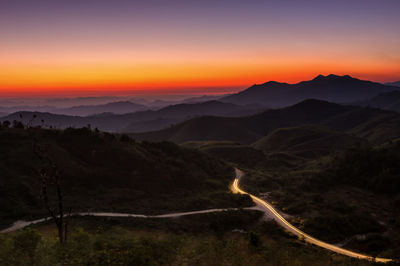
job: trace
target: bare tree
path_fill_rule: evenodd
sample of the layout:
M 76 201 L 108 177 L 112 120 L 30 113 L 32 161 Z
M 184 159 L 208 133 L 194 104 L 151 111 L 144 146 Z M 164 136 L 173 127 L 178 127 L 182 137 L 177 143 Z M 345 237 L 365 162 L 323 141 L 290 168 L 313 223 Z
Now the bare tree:
M 60 174 L 56 165 L 49 155 L 44 145 L 39 145 L 36 139 L 34 139 L 34 153 L 38 158 L 40 162 L 40 166 L 38 172 L 40 178 L 41 184 L 41 197 L 43 201 L 45 207 L 57 227 L 60 244 L 67 240 L 68 226 L 69 217 L 71 216 L 71 207 L 66 215 L 65 212 L 63 197 L 62 187 L 61 183 L 62 179 Z M 55 203 L 51 203 L 52 199 L 53 200 L 49 194 L 49 189 L 54 189 L 56 196 Z

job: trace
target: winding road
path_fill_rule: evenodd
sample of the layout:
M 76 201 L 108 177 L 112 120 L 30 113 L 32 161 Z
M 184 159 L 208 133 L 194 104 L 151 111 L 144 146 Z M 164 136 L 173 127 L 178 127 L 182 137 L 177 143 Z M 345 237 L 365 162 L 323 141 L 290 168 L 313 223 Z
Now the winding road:
M 72 213 L 71 216 L 86 216 L 107 217 L 125 217 L 130 218 L 128 217 L 135 218 L 173 218 L 191 215 L 219 212 L 226 211 L 236 211 L 244 209 L 250 210 L 254 210 L 254 207 L 249 207 L 247 208 L 231 208 L 211 209 L 196 211 L 184 212 L 155 215 L 132 214 L 126 213 L 102 212 L 84 212 Z M 6 233 L 13 232 L 26 227 L 51 220 L 51 217 L 43 218 L 31 221 L 25 221 L 21 220 L 14 222 L 11 226 L 0 231 L 0 233 Z
M 373 261 L 385 263 L 393 261 L 392 259 L 384 258 L 377 258 L 348 250 L 339 247 L 322 241 L 315 238 L 305 233 L 291 224 L 281 215 L 267 202 L 253 195 L 242 190 L 239 185 L 240 178 L 244 176 L 244 173 L 238 169 L 235 168 L 236 177 L 230 189 L 235 193 L 248 194 L 252 199 L 264 212 L 269 214 L 276 222 L 290 232 L 302 238 L 307 242 L 334 252 L 351 257 Z
M 242 190 L 239 186 L 239 182 L 244 173 L 238 169 L 235 168 L 236 177 L 231 187 L 232 193 L 239 193 L 249 195 L 257 206 L 256 207 L 240 208 L 211 209 L 196 211 L 174 213 L 158 215 L 131 214 L 125 213 L 101 212 L 81 212 L 70 214 L 73 216 L 86 216 L 109 217 L 122 217 L 145 218 L 172 218 L 200 214 L 227 211 L 235 211 L 243 209 L 254 210 L 255 208 L 264 212 L 274 219 L 276 222 L 290 232 L 302 238 L 307 242 L 334 252 L 351 257 L 385 263 L 393 261 L 392 259 L 384 258 L 377 258 L 348 250 L 342 248 L 319 240 L 305 233 L 291 224 L 271 206 L 272 205 L 261 199 L 253 195 Z M 17 221 L 11 226 L 0 231 L 0 233 L 6 233 L 11 232 L 36 224 L 51 220 L 50 216 L 45 218 L 29 221 Z

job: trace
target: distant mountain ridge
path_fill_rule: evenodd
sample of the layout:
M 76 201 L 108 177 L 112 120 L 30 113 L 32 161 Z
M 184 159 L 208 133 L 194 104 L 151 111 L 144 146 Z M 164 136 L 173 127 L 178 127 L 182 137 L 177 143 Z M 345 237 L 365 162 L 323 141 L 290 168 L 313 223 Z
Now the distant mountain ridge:
M 83 127 L 89 124 L 94 128 L 96 127 L 101 130 L 112 132 L 140 132 L 158 130 L 194 117 L 205 115 L 232 116 L 243 116 L 255 113 L 259 110 L 228 103 L 214 101 L 204 102 L 191 104 L 179 104 L 166 107 L 155 111 L 151 110 L 141 111 L 132 113 L 120 114 L 104 113 L 85 117 L 48 113 L 50 112 L 17 112 L 0 118 L 0 121 L 8 120 L 11 121 L 15 120 L 20 121 L 21 119 L 24 124 L 40 125 L 50 127 L 50 126 L 61 129 L 69 127 Z M 37 117 L 31 122 L 33 115 Z M 130 102 L 126 104 L 130 107 Z
M 278 128 L 291 127 L 307 124 L 319 125 L 335 130 L 352 134 L 358 137 L 366 139 L 374 143 L 382 143 L 389 140 L 400 139 L 400 115 L 394 112 L 377 109 L 354 106 L 346 106 L 319 100 L 310 99 L 286 108 L 270 110 L 252 116 L 231 118 L 227 117 L 201 117 L 192 119 L 166 129 L 158 131 L 144 133 L 132 134 L 132 136 L 141 140 L 151 140 L 155 141 L 166 140 L 181 143 L 188 141 L 203 141 L 207 140 L 218 141 L 222 140 L 239 142 L 245 144 L 253 143 Z
M 281 83 L 274 81 L 270 81 L 263 84 L 254 85 L 245 90 L 238 93 L 220 98 L 221 101 L 244 105 L 254 103 L 262 104 L 266 106 L 279 107 L 288 106 L 310 98 L 340 103 L 349 103 L 370 98 L 380 93 L 396 90 L 397 87 L 374 82 L 356 79 L 348 75 L 340 76 L 331 74 L 327 76 L 320 75 L 309 81 L 303 81 L 295 84 Z
M 396 86 L 400 87 L 400 80 L 398 81 L 386 83 L 387 85 Z
M 9 114 L 20 111 L 41 112 L 46 112 L 63 115 L 82 116 L 89 116 L 103 113 L 124 114 L 140 111 L 161 109 L 166 107 L 185 103 L 188 104 L 192 104 L 218 100 L 223 96 L 206 95 L 198 96 L 186 98 L 182 100 L 166 101 L 168 100 L 155 100 L 151 101 L 144 99 L 139 99 L 133 98 L 129 100 L 124 100 L 116 101 L 111 96 L 109 100 L 114 100 L 106 103 L 102 103 L 98 104 L 92 103 L 76 105 L 68 107 L 57 107 L 47 103 L 43 105 L 11 105 L 5 101 L 7 106 L 0 106 L 0 113 L 4 114 Z M 55 100 L 51 101 L 48 101 L 52 103 L 58 103 Z M 82 98 L 77 98 L 78 103 Z M 68 100 L 72 102 L 73 98 Z
M 50 112 L 57 114 L 64 114 L 78 116 L 87 116 L 107 112 L 115 114 L 123 114 L 146 110 L 149 108 L 144 105 L 139 104 L 128 101 L 118 101 L 100 105 L 86 105 L 78 106 L 67 108 L 57 109 Z
M 118 114 L 122 114 L 135 112 L 150 109 L 146 106 L 128 101 L 118 101 L 104 104 L 94 105 L 82 105 L 65 108 L 58 108 L 51 106 L 20 106 L 4 107 L 0 107 L 0 112 L 7 113 L 12 113 L 21 111 L 36 112 L 47 112 L 55 114 L 77 116 L 86 116 L 93 115 L 106 112 L 111 113 Z

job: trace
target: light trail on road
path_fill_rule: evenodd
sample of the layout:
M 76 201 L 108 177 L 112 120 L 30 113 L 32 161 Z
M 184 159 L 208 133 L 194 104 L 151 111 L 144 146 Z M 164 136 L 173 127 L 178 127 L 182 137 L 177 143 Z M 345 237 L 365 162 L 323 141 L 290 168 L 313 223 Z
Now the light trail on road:
M 282 226 L 290 232 L 300 237 L 303 237 L 306 242 L 313 244 L 334 252 L 351 257 L 355 258 L 368 260 L 378 262 L 385 263 L 393 261 L 392 259 L 375 257 L 370 256 L 348 250 L 339 247 L 322 241 L 315 238 L 305 233 L 291 224 L 274 209 L 270 204 L 263 200 L 249 193 L 242 190 L 239 186 L 239 179 L 245 174 L 238 169 L 235 169 L 236 177 L 233 183 L 231 188 L 234 193 L 237 193 L 249 195 L 256 204 L 261 207 L 267 212 L 271 213 L 274 220 L 278 222 Z

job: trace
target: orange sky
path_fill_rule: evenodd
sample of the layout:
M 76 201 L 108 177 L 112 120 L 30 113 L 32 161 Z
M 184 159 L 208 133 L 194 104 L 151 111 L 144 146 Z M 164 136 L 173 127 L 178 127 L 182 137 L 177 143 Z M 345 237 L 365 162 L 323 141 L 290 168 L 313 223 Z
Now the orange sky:
M 201 93 L 201 88 L 207 93 L 220 93 L 236 91 L 256 83 L 261 83 L 273 80 L 292 83 L 310 79 L 319 74 L 348 74 L 359 78 L 382 82 L 400 80 L 400 41 L 398 3 L 390 0 L 380 5 L 373 1 L 363 1 L 363 6 L 349 4 L 345 1 L 338 1 L 332 7 L 317 1 L 310 1 L 310 5 L 301 6 L 292 1 L 291 8 L 283 4 L 270 4 L 264 1 L 255 1 L 252 5 L 237 1 L 210 2 L 201 6 L 195 1 L 179 2 L 172 6 L 138 4 L 134 1 L 116 1 L 119 5 L 111 6 L 111 2 L 100 1 L 93 5 L 73 0 L 62 4 L 44 0 L 37 6 L 18 0 L 24 5 L 0 4 L 0 96 L 25 95 L 50 95 L 125 94 L 147 91 L 151 93 L 164 92 Z
M 65 64 L 61 63 L 21 64 L 14 66 L 10 64 L 0 68 L 0 94 L 7 95 L 38 92 L 40 94 L 48 94 L 61 95 L 70 93 L 75 94 L 83 94 L 91 92 L 116 92 L 121 93 L 144 89 L 166 91 L 183 88 L 185 92 L 189 92 L 193 89 L 202 87 L 215 88 L 214 93 L 218 93 L 218 87 L 224 88 L 232 87 L 232 91 L 249 86 L 255 83 L 262 83 L 270 80 L 274 80 L 292 83 L 310 79 L 319 74 L 348 74 L 365 79 L 383 81 L 394 79 L 400 72 L 400 67 L 396 64 L 382 64 L 363 62 L 359 62 L 323 63 L 319 62 L 311 63 L 307 61 L 291 63 L 287 62 L 280 62 L 277 58 L 275 63 L 249 62 L 190 63 L 183 63 L 179 64 L 164 62 L 157 64 L 140 64 L 136 65 L 122 64 Z M 264 59 L 268 62 L 272 60 Z

